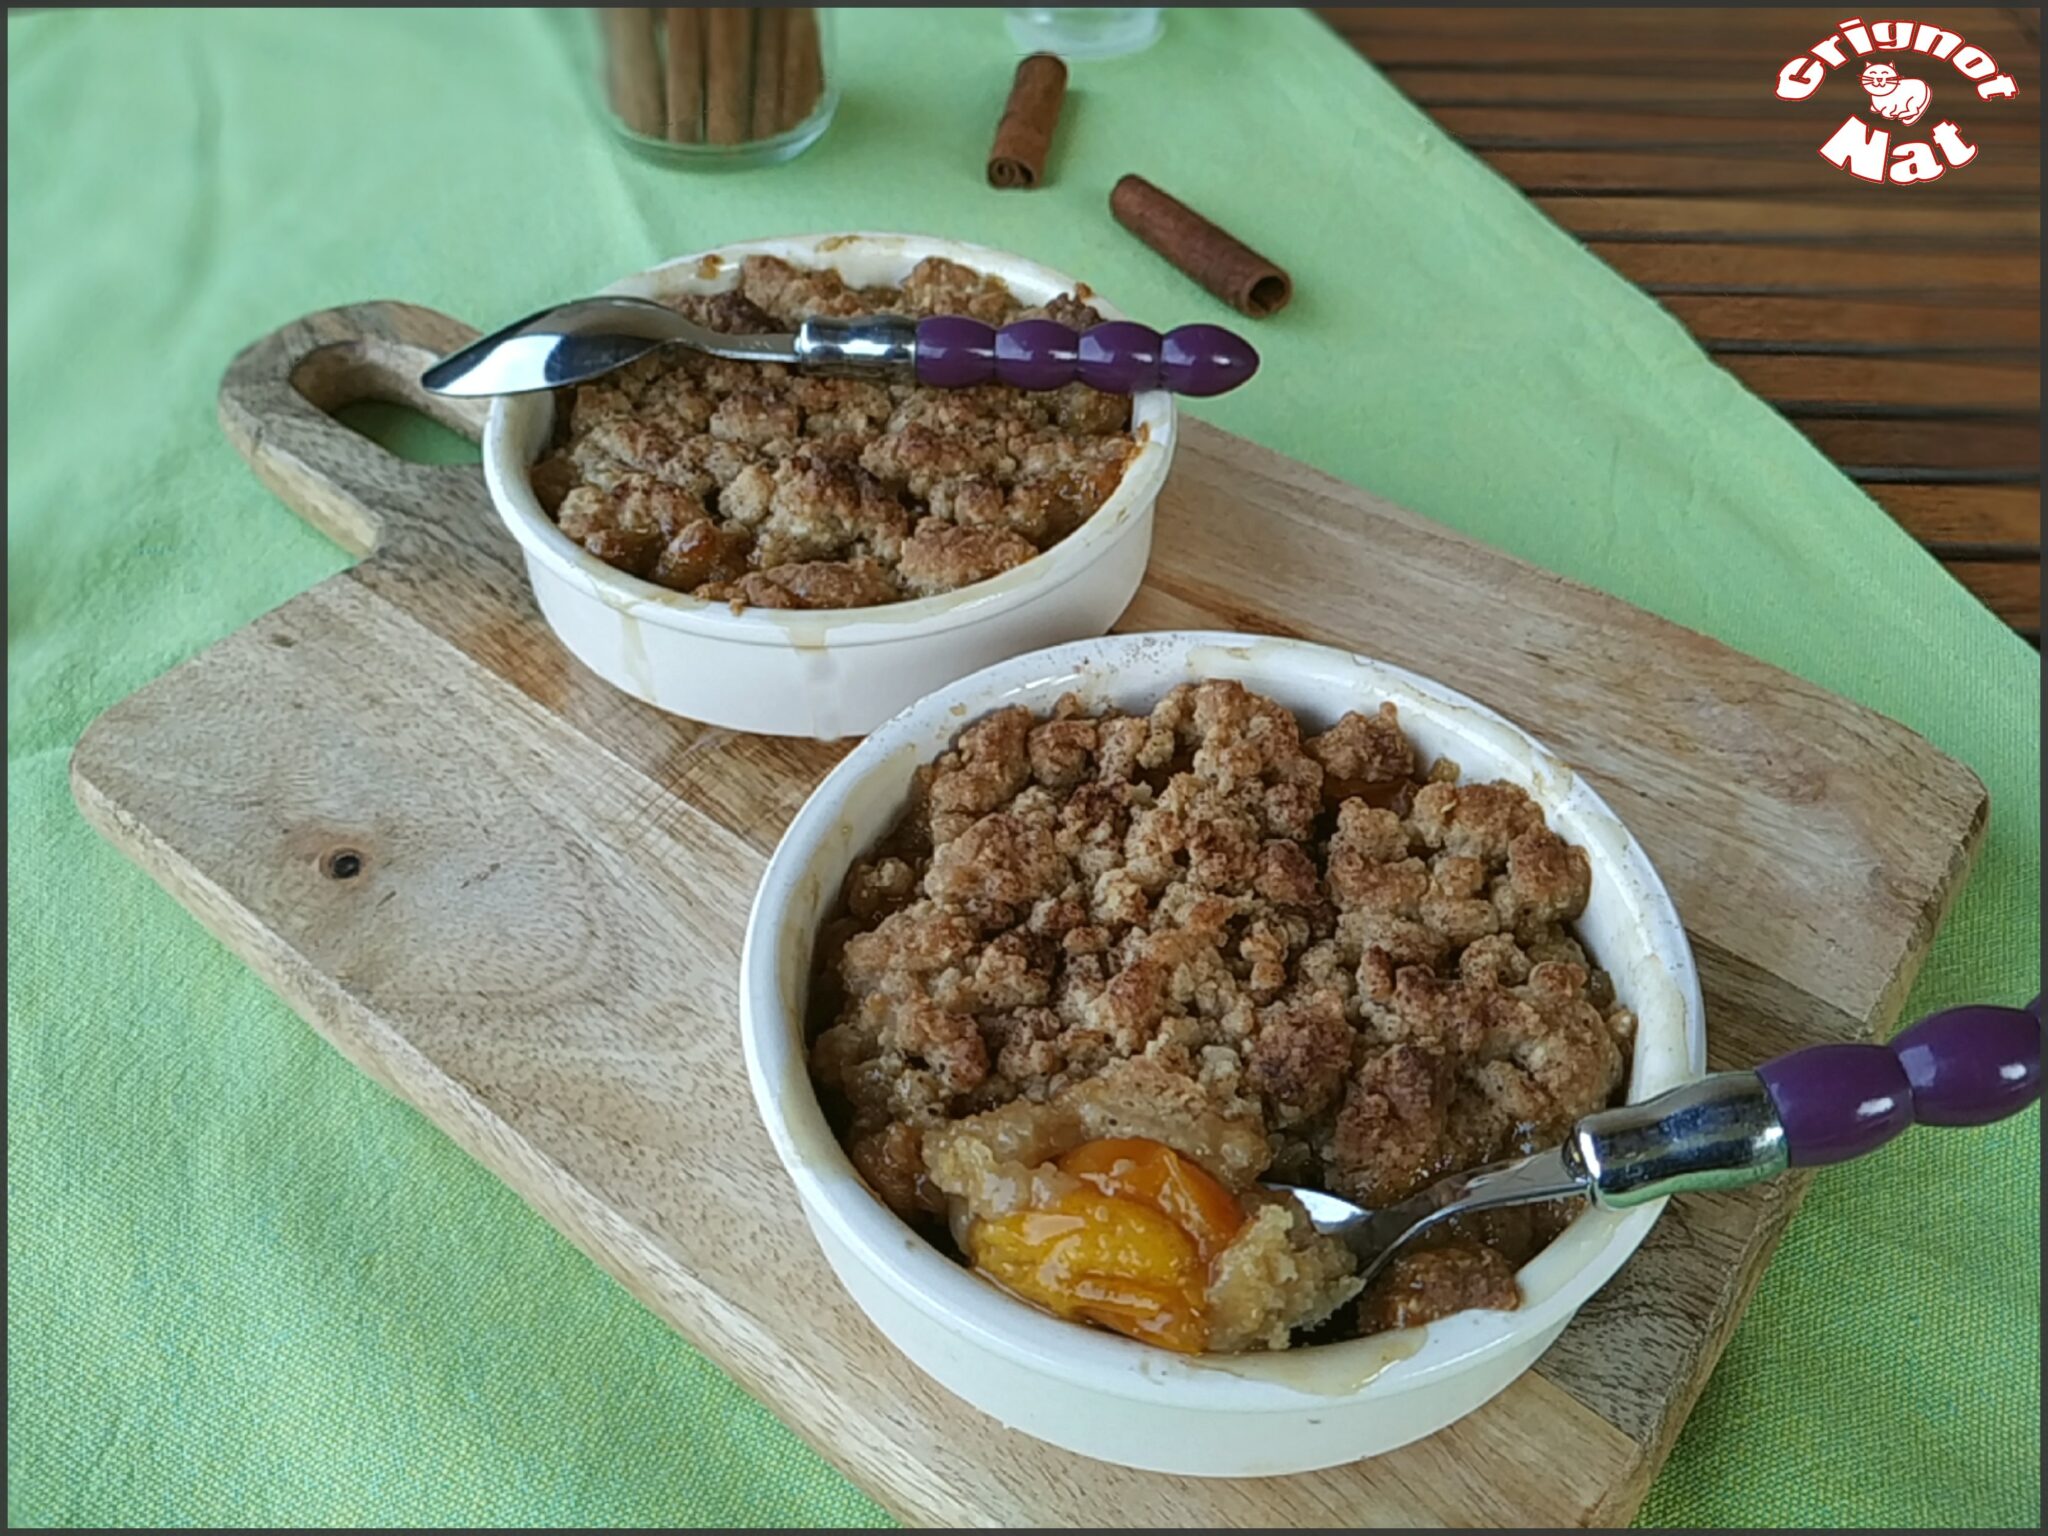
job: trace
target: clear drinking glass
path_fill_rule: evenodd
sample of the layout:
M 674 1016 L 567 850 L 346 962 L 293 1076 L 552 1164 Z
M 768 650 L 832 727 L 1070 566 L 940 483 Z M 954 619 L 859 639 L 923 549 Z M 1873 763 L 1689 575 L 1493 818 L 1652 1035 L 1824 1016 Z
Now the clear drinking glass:
M 1106 58 L 1137 52 L 1153 44 L 1161 34 L 1163 8 L 1005 8 L 1006 27 L 1014 43 L 1026 53 L 1049 52 L 1070 59 Z
M 677 163 L 706 167 L 762 165 L 789 159 L 817 140 L 831 123 L 838 99 L 830 10 L 801 7 L 594 8 L 600 95 L 607 120 L 635 149 Z

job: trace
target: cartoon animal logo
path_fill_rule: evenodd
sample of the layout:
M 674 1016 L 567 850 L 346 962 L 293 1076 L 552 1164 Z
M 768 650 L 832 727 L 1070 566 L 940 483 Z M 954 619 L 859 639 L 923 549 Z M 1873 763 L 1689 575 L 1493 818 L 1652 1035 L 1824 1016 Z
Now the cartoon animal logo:
M 1876 116 L 1909 124 L 1915 123 L 1926 111 L 1931 102 L 1931 90 L 1927 83 L 1918 79 L 1902 79 L 1891 65 L 1873 62 L 1862 71 L 1860 78 L 1863 87 L 1871 96 L 1871 110 Z

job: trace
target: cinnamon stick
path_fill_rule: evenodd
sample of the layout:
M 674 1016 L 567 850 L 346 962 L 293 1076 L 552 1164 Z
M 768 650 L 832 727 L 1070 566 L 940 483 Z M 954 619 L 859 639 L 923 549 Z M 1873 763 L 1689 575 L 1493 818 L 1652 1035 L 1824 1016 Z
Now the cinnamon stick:
M 773 137 L 780 129 L 779 97 L 789 13 L 786 8 L 761 9 L 756 24 L 750 121 L 750 138 L 757 140 Z
M 1291 280 L 1285 271 L 1173 197 L 1136 174 L 1120 178 L 1109 199 L 1114 218 L 1138 238 L 1216 296 L 1250 317 L 1263 318 L 1275 314 L 1291 300 Z
M 694 8 L 670 8 L 662 12 L 666 39 L 665 73 L 667 138 L 676 143 L 700 143 L 704 136 L 705 41 L 702 10 Z
M 1066 65 L 1056 55 L 1042 53 L 1029 56 L 1019 63 L 987 164 L 988 182 L 998 189 L 1030 189 L 1041 181 L 1064 98 L 1067 79 Z
M 752 11 L 743 7 L 704 8 L 706 47 L 705 93 L 705 140 L 715 144 L 737 144 L 748 138 L 752 84 Z
M 778 93 L 778 130 L 794 128 L 809 118 L 823 90 L 822 51 L 817 14 L 815 8 L 797 7 L 786 11 L 781 77 Z
M 602 8 L 607 55 L 607 87 L 612 108 L 624 125 L 634 132 L 659 138 L 664 130 L 664 105 L 661 66 L 655 35 L 657 12 L 636 8 Z

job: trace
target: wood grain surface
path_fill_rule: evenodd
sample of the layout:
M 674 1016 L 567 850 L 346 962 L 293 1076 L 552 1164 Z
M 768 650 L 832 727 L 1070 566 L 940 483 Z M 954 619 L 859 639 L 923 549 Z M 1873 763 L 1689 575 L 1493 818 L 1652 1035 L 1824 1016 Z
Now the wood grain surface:
M 1774 98 L 1776 68 L 1828 34 L 1838 17 L 1807 7 L 1507 8 L 1326 7 L 1327 22 L 1421 107 L 1611 265 L 1666 304 L 1723 365 L 1778 408 L 1988 606 L 2038 645 L 2040 620 L 2040 11 L 2029 8 L 1939 8 L 1940 23 L 1988 49 L 2020 85 L 2016 99 L 1957 114 L 1981 155 L 1965 172 L 1916 188 L 1864 185 L 1820 159 L 1815 148 L 1853 103 L 1845 94 L 1822 114 Z
M 987 1420 L 923 1379 L 843 1296 L 811 1240 L 752 1108 L 736 1036 L 736 964 L 749 894 L 788 817 L 842 748 L 740 735 L 667 717 L 612 690 L 567 657 L 541 621 L 475 468 L 401 463 L 328 414 L 365 397 L 415 405 L 473 436 L 480 411 L 419 395 L 418 368 L 474 332 L 428 310 L 376 303 L 309 317 L 244 352 L 222 387 L 224 429 L 293 509 L 367 558 L 179 668 L 100 717 L 76 749 L 72 784 L 82 810 L 356 1065 L 418 1108 L 892 1511 L 912 1523 L 954 1526 L 1556 1526 L 1627 1521 L 1736 1323 L 1804 1181 L 1675 1201 L 1644 1247 L 1531 1371 L 1479 1413 L 1401 1452 L 1314 1475 L 1224 1482 L 1133 1473 L 1053 1450 Z M 1643 842 L 1671 887 L 1700 959 L 1713 1065 L 1746 1064 L 1805 1042 L 1864 1038 L 1888 1028 L 1982 831 L 1986 797 L 1974 776 L 1904 728 L 1713 642 L 1497 553 L 1253 445 L 1190 421 L 1160 507 L 1155 563 L 1123 626 L 1233 628 L 1323 639 L 1431 674 L 1507 712 L 1587 773 Z

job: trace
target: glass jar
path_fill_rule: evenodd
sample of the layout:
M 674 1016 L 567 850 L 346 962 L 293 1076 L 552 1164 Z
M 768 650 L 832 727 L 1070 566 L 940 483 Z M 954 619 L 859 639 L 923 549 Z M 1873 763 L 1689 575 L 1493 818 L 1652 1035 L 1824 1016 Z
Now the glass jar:
M 1009 8 L 1005 10 L 1006 27 L 1015 45 L 1025 53 L 1048 52 L 1070 59 L 1102 59 L 1138 52 L 1153 45 L 1161 33 L 1163 8 Z
M 601 8 L 593 11 L 599 39 L 600 84 L 606 119 L 636 149 L 672 162 L 705 167 L 764 165 L 786 160 L 810 146 L 830 125 L 838 100 L 829 9 L 724 7 L 720 8 Z

